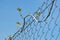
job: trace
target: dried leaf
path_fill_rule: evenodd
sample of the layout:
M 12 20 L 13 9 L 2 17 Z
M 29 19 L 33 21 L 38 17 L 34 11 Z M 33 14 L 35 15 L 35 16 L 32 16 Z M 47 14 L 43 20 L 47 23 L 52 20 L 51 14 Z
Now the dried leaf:
M 21 22 L 17 22 L 18 25 L 21 25 Z
M 21 8 L 17 8 L 17 9 L 20 13 L 21 9 Z

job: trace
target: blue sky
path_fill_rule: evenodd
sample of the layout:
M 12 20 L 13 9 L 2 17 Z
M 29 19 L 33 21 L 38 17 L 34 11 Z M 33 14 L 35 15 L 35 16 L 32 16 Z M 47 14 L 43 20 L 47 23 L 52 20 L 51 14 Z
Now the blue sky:
M 36 11 L 37 10 L 40 3 L 39 2 L 41 1 L 37 0 L 33 1 L 34 0 L 0 0 L 0 40 L 2 40 L 9 35 L 15 33 L 17 30 L 16 26 L 16 22 L 20 20 L 19 13 L 18 15 L 17 8 L 20 7 L 21 7 L 23 12 L 22 11 L 23 15 L 25 15 L 30 12 L 32 13 Z
M 33 13 L 37 10 L 40 5 L 42 1 L 38 0 L 0 0 L 0 40 L 2 40 L 6 37 L 11 34 L 13 34 L 17 31 L 16 22 L 21 20 L 17 11 L 17 8 L 20 7 L 22 8 L 22 14 L 25 15 L 28 13 Z M 58 3 L 59 5 L 60 3 L 58 2 Z M 59 0 L 57 1 L 60 1 L 60 0 Z

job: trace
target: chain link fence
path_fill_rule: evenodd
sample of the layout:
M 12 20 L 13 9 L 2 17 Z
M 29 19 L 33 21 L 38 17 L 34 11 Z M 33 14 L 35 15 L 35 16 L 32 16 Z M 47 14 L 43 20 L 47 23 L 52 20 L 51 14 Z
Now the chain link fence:
M 40 15 L 35 19 L 40 20 L 44 21 L 42 20 L 46 19 L 45 20 L 44 22 L 37 22 L 31 17 L 30 16 L 25 19 L 26 20 L 25 23 L 24 28 L 21 32 L 19 31 L 16 32 L 12 38 L 12 40 L 60 40 L 60 9 L 58 5 L 57 4 L 57 0 L 46 0 L 44 1 L 43 1 L 42 5 L 41 5 L 39 9 L 38 7 L 38 9 L 33 15 L 35 18 L 37 14 L 36 13 L 40 10 L 41 11 L 41 15 Z M 43 0 L 41 0 L 41 1 L 42 1 Z M 53 1 L 54 1 L 54 2 L 53 3 Z M 49 15 L 49 13 L 50 13 L 50 14 Z

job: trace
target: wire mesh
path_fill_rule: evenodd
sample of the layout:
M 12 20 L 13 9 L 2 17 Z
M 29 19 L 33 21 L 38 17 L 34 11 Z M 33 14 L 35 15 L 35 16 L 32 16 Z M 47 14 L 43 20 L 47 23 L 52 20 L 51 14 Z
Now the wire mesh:
M 12 39 L 13 40 L 59 40 L 60 38 L 60 22 L 59 24 L 60 20 L 60 8 L 58 7 L 56 1 L 58 0 L 56 0 L 51 11 L 50 15 L 46 21 L 45 22 L 41 22 L 39 23 L 34 20 L 32 19 L 34 18 L 28 17 L 30 19 L 26 19 L 26 23 L 25 23 L 25 28 L 22 32 L 18 32 Z M 43 2 L 42 5 L 43 6 L 39 6 L 41 7 L 32 15 L 36 16 L 36 12 L 39 10 L 41 10 L 42 13 L 41 16 L 38 17 L 38 20 L 44 20 L 48 14 L 49 13 L 52 2 L 52 0 L 47 0 Z M 30 25 L 28 26 L 26 26 L 26 25 Z

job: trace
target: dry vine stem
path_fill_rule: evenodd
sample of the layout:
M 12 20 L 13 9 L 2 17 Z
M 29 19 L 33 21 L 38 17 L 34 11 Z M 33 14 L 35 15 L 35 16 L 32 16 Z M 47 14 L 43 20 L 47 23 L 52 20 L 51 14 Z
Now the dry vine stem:
M 35 19 L 36 22 L 40 23 L 41 22 L 45 22 L 47 20 L 51 13 L 51 11 L 53 7 L 54 1 L 56 0 L 53 0 L 52 3 L 49 4 L 41 13 L 43 13 L 44 12 L 46 8 L 48 8 L 49 5 L 51 5 L 49 12 L 47 16 L 44 20 L 40 21 L 42 20 L 37 20 L 37 19 L 34 15 L 30 14 L 27 15 L 27 16 L 23 17 L 23 23 L 24 21 L 22 28 L 21 28 L 12 36 L 11 40 L 14 39 L 12 38 L 16 36 L 15 35 L 19 32 L 21 32 L 26 29 L 27 26 L 28 27 Z M 25 19 L 29 16 L 31 16 L 34 20 L 30 23 L 25 27 L 25 20 Z M 22 16 L 21 14 L 20 16 Z M 40 15 L 41 15 L 42 14 L 40 14 Z
M 41 22 L 45 22 L 48 18 L 49 17 L 52 10 L 53 6 L 55 0 L 53 0 L 52 3 L 50 10 L 47 16 L 43 21 L 39 20 L 38 20 L 31 14 L 29 14 L 25 17 L 24 16 L 24 20 L 26 20 L 25 19 L 26 17 L 31 16 L 36 22 L 40 23 Z M 23 25 L 21 32 L 23 30 L 24 28 L 24 27 Z M 25 26 L 25 21 L 24 21 L 24 24 Z M 40 13 L 40 15 L 41 15 L 41 14 Z

